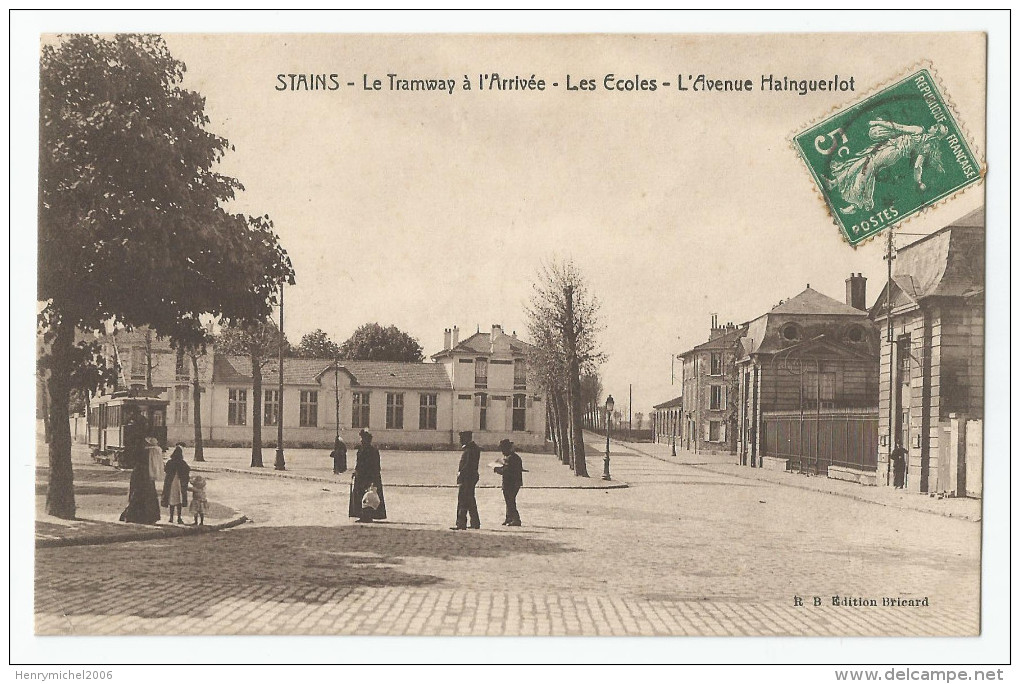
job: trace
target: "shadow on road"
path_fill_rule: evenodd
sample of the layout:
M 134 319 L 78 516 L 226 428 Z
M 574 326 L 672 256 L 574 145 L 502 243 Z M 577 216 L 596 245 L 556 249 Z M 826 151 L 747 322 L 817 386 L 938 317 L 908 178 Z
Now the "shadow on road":
M 320 604 L 357 587 L 424 587 L 444 582 L 441 577 L 402 570 L 406 558 L 425 557 L 451 561 L 469 558 L 491 558 L 564 553 L 576 551 L 564 545 L 522 535 L 488 535 L 374 525 L 363 527 L 325 527 L 313 526 L 240 528 L 227 533 L 155 541 L 39 550 L 36 555 L 36 598 L 38 611 L 85 615 L 115 612 L 143 617 L 204 616 L 218 602 L 250 599 L 261 590 L 258 600 Z M 69 568 L 91 569 L 79 574 Z

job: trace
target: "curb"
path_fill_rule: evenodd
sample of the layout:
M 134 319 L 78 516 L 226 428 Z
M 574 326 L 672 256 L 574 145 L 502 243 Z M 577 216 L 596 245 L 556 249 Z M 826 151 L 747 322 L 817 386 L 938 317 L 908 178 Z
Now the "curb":
M 124 542 L 144 541 L 193 535 L 206 534 L 236 527 L 249 521 L 248 517 L 244 514 L 222 523 L 197 527 L 170 527 L 151 529 L 147 526 L 135 533 L 118 536 L 89 535 L 75 538 L 36 538 L 35 544 L 36 548 L 48 548 L 110 544 Z
M 645 452 L 626 443 L 617 442 L 621 446 L 644 456 L 676 465 L 687 466 L 704 470 L 715 474 L 735 477 L 741 479 L 789 487 L 797 489 L 847 498 L 858 501 L 896 509 L 912 511 L 972 522 L 981 522 L 982 518 L 980 515 L 975 518 L 968 515 L 959 515 L 948 512 L 930 510 L 909 506 L 897 505 L 896 503 L 879 501 L 847 492 L 831 491 L 801 485 L 794 482 L 783 482 L 714 469 L 711 464 L 698 464 L 684 463 Z
M 345 482 L 320 476 L 294 474 L 272 470 L 245 469 L 226 467 L 196 467 L 191 468 L 200 472 L 221 472 L 271 478 L 289 479 L 332 484 L 345 484 Z M 628 488 L 629 484 L 623 481 L 611 481 L 607 483 L 588 487 L 556 485 L 548 486 L 527 486 L 523 489 L 540 490 L 546 489 L 555 490 L 604 490 Z M 459 487 L 455 484 L 414 484 L 388 483 L 384 482 L 383 487 L 388 488 L 431 488 L 454 489 Z M 479 489 L 500 489 L 499 485 L 475 485 Z

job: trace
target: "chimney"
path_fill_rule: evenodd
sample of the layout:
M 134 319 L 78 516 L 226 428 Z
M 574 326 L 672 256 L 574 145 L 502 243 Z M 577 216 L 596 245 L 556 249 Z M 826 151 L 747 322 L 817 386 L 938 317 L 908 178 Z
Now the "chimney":
M 456 347 L 459 342 L 459 327 L 455 325 L 452 330 L 451 344 L 450 348 Z
M 491 326 L 490 343 L 490 353 L 494 352 L 496 347 L 496 342 L 499 337 L 503 335 L 502 328 L 500 324 L 494 324 Z
M 714 313 L 711 316 L 711 326 L 709 340 L 715 339 L 726 332 L 727 328 L 724 326 L 720 327 L 718 321 L 718 314 Z
M 866 298 L 866 284 L 867 278 L 860 273 L 855 274 L 851 273 L 849 278 L 846 279 L 846 304 L 856 309 L 864 311 L 867 311 Z
M 447 350 L 451 348 L 451 344 L 452 332 L 451 328 L 445 328 L 444 331 L 444 343 L 443 350 Z

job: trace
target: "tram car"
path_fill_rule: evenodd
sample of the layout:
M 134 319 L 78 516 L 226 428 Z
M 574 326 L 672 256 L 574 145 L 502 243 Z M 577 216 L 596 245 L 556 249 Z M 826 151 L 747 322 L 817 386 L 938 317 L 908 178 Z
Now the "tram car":
M 129 390 L 96 397 L 90 402 L 88 418 L 88 441 L 94 460 L 100 463 L 125 468 L 132 468 L 134 455 L 140 453 L 146 437 L 154 437 L 165 450 L 167 437 L 166 416 L 168 401 L 140 390 Z

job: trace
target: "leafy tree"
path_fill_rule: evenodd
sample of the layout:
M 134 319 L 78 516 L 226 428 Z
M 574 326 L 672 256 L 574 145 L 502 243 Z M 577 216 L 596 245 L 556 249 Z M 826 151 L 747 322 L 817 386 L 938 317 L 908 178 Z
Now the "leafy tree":
M 370 360 L 404 362 L 420 362 L 424 360 L 423 349 L 416 339 L 392 325 L 384 328 L 377 323 L 368 323 L 357 328 L 353 335 L 340 346 L 339 351 L 340 358 L 355 360 Z
M 248 356 L 252 372 L 252 436 L 251 467 L 263 467 L 262 448 L 262 420 L 263 370 L 272 361 L 278 359 L 282 345 L 285 356 L 290 347 L 288 341 L 273 321 L 249 322 L 226 328 L 222 332 L 217 341 L 217 345 L 223 353 Z M 279 421 L 283 416 L 277 416 Z
M 225 321 L 260 320 L 272 309 L 279 283 L 293 281 L 293 269 L 267 217 L 253 218 L 229 214 L 220 207 L 243 188 L 238 181 L 212 170 L 229 147 L 227 140 L 208 131 L 203 97 L 180 86 L 186 66 L 172 56 L 160 35 L 119 35 L 109 38 L 80 34 L 42 48 L 40 67 L 39 242 L 38 298 L 44 305 L 38 321 L 47 345 L 39 366 L 46 370 L 51 431 L 47 512 L 63 519 L 75 516 L 68 405 L 75 373 L 83 367 L 81 355 L 74 352 L 76 331 L 97 331 L 111 319 L 123 328 L 144 325 L 186 347 L 199 344 L 199 317 L 207 314 Z
M 536 375 L 544 385 L 555 404 L 562 409 L 556 413 L 562 453 L 568 443 L 569 462 L 577 476 L 588 477 L 583 440 L 583 401 L 580 375 L 594 372 L 606 356 L 599 350 L 598 337 L 601 327 L 598 320 L 599 302 L 589 290 L 581 271 L 570 260 L 544 265 L 540 270 L 527 311 L 529 330 L 535 346 L 531 361 L 537 369 Z
M 339 358 L 340 352 L 340 347 L 334 342 L 329 337 L 325 332 L 320 329 L 304 335 L 295 351 L 298 357 L 311 358 L 323 358 L 332 359 Z

